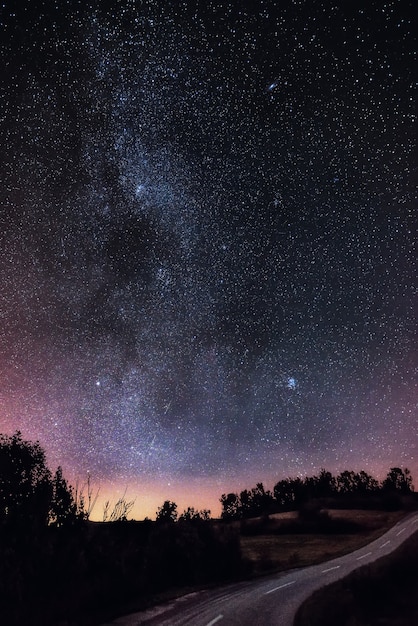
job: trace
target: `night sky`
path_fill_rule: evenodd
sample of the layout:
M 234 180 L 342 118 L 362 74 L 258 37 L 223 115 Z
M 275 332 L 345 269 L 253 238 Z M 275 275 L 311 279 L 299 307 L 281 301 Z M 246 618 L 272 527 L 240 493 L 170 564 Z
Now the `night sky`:
M 41 441 L 53 469 L 60 463 L 71 482 L 90 476 L 103 497 L 136 499 L 134 517 L 152 516 L 165 499 L 219 513 L 220 494 L 252 487 L 261 480 L 267 488 L 286 476 L 311 475 L 324 466 L 332 471 L 364 469 L 378 477 L 393 465 L 408 466 L 418 484 L 417 239 L 415 125 L 416 46 L 413 1 L 391 0 L 140 1 L 4 0 L 1 6 L 0 235 L 0 432 L 22 431 L 23 438 Z

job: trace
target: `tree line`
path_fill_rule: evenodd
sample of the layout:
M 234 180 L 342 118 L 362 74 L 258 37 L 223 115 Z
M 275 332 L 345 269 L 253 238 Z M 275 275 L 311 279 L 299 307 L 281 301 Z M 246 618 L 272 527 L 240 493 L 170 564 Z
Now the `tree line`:
M 365 502 L 367 497 L 375 502 L 379 499 L 388 506 L 393 508 L 396 504 L 400 504 L 399 496 L 411 494 L 414 489 L 410 470 L 406 468 L 392 467 L 384 479 L 380 482 L 363 470 L 359 472 L 346 470 L 335 476 L 325 469 L 321 469 L 318 475 L 308 476 L 303 479 L 299 477 L 282 479 L 275 484 L 272 492 L 265 489 L 262 482 L 258 483 L 251 490 L 245 489 L 239 493 L 233 493 L 223 494 L 220 499 L 222 510 L 221 516 L 223 520 L 244 519 L 289 510 L 298 510 L 309 501 L 321 499 L 333 499 L 336 503 Z
M 38 442 L 24 441 L 19 431 L 10 436 L 0 434 L 0 526 L 18 527 L 29 523 L 33 529 L 44 526 L 63 527 L 88 520 L 98 498 L 93 493 L 89 477 L 83 489 L 74 488 L 65 480 L 61 466 L 53 474 L 48 467 L 44 451 Z M 222 494 L 220 500 L 222 507 L 221 519 L 243 519 L 286 510 L 298 509 L 310 500 L 329 498 L 346 502 L 354 498 L 369 496 L 397 496 L 411 494 L 414 488 L 409 468 L 392 467 L 381 482 L 363 470 L 359 472 L 346 470 L 335 476 L 325 469 L 321 469 L 318 475 L 301 477 L 290 477 L 279 480 L 271 491 L 265 488 L 261 481 L 251 489 L 245 489 L 238 493 Z M 179 516 L 176 503 L 167 499 L 156 512 L 157 523 L 204 521 L 210 520 L 211 511 L 206 509 L 198 510 L 188 506 Z M 121 497 L 111 509 L 109 501 L 104 504 L 103 521 L 126 521 L 134 503 Z
M 41 526 L 52 526 L 59 527 L 87 521 L 98 497 L 93 494 L 89 478 L 82 490 L 67 483 L 60 466 L 53 474 L 48 467 L 44 451 L 38 442 L 24 441 L 19 431 L 10 436 L 0 434 L 0 525 L 18 527 L 20 523 L 30 524 L 34 529 Z M 359 472 L 346 470 L 335 476 L 325 469 L 321 469 L 318 475 L 280 479 L 274 486 L 273 491 L 266 489 L 261 481 L 251 489 L 245 489 L 239 493 L 222 494 L 220 500 L 222 507 L 221 519 L 242 519 L 285 510 L 297 509 L 308 501 L 323 498 L 333 498 L 347 501 L 351 497 L 385 495 L 407 495 L 414 491 L 411 473 L 408 468 L 392 467 L 381 482 L 363 470 Z M 208 509 L 198 510 L 188 506 L 179 516 L 176 503 L 166 500 L 156 512 L 156 522 L 161 523 L 174 522 L 207 521 L 212 513 Z M 111 510 L 109 501 L 104 504 L 103 521 L 126 521 L 134 502 L 121 497 Z

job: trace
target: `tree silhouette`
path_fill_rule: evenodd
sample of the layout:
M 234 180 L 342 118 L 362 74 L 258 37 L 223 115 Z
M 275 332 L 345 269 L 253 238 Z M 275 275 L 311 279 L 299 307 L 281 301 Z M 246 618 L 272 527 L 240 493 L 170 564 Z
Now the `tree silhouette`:
M 194 507 L 188 507 L 179 517 L 179 521 L 187 522 L 192 521 L 206 521 L 210 519 L 211 511 L 206 509 L 200 510 L 195 510 Z
M 0 522 L 8 524 L 18 525 L 30 523 L 35 526 L 48 524 L 50 517 L 50 509 L 53 493 L 53 486 L 50 472 L 46 464 L 45 454 L 38 441 L 34 443 L 22 439 L 21 433 L 18 431 L 11 436 L 0 435 Z
M 319 474 L 316 478 L 316 487 L 315 491 L 317 497 L 327 497 L 331 496 L 335 493 L 336 489 L 336 480 L 332 473 L 322 468 Z
M 345 495 L 349 494 L 358 495 L 363 495 L 373 493 L 379 491 L 379 484 L 377 480 L 362 469 L 358 474 L 357 472 L 345 470 L 338 475 L 336 479 L 336 487 L 339 494 Z
M 405 494 L 412 492 L 414 488 L 412 482 L 412 478 L 409 468 L 402 469 L 397 467 L 392 467 L 389 471 L 385 479 L 382 484 L 383 490 L 389 492 L 399 492 Z
M 272 510 L 273 496 L 269 490 L 266 491 L 262 482 L 259 482 L 251 491 L 251 514 L 255 516 L 263 514 L 267 514 Z
M 239 496 L 235 493 L 230 493 L 228 494 L 222 494 L 220 501 L 222 505 L 222 510 L 221 517 L 224 519 L 238 519 L 242 513 Z
M 156 515 L 156 522 L 162 522 L 171 523 L 177 521 L 177 504 L 171 501 L 166 500 L 161 507 L 158 508 Z
M 24 441 L 19 430 L 11 436 L 0 434 L 0 524 L 7 525 L 16 529 L 30 526 L 34 530 L 42 526 L 53 525 L 59 527 L 85 518 L 77 506 L 72 487 L 67 483 L 59 466 L 53 477 L 46 463 L 45 452 L 38 442 Z
M 342 472 L 337 476 L 337 488 L 339 493 L 344 494 L 348 494 L 356 492 L 357 486 L 356 475 L 354 471 L 346 470 Z
M 252 492 L 246 489 L 242 491 L 239 496 L 241 516 L 244 518 L 251 517 L 252 515 Z
M 273 490 L 275 499 L 282 509 L 298 507 L 302 503 L 305 498 L 305 487 L 304 482 L 301 478 L 297 477 L 295 478 L 283 479 L 276 483 Z
M 72 489 L 63 476 L 62 468 L 59 466 L 52 480 L 52 494 L 49 519 L 50 523 L 58 527 L 73 523 L 78 519 L 83 519 L 83 515 L 78 512 Z
M 379 490 L 379 482 L 373 477 L 369 474 L 363 470 L 361 470 L 358 475 L 358 491 L 362 493 L 368 493 L 375 492 Z
M 322 468 L 320 471 L 319 475 L 305 478 L 304 485 L 307 499 L 329 497 L 335 493 L 336 489 L 336 480 L 330 472 Z

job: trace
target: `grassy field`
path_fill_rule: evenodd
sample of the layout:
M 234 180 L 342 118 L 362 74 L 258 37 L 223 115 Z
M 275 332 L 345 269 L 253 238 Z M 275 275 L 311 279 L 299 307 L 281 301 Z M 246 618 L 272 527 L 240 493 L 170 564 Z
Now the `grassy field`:
M 243 557 L 251 563 L 254 574 L 265 573 L 272 570 L 284 570 L 296 567 L 303 567 L 322 562 L 355 550 L 372 541 L 396 523 L 406 513 L 402 512 L 368 511 L 362 510 L 334 510 L 328 512 L 331 519 L 353 524 L 353 530 L 356 526 L 356 532 L 348 532 L 339 534 L 311 533 L 284 534 L 287 525 L 298 518 L 296 513 L 287 513 L 271 516 L 265 534 L 245 534 L 241 536 L 241 548 Z M 249 520 L 245 527 L 245 533 L 256 532 L 257 520 Z

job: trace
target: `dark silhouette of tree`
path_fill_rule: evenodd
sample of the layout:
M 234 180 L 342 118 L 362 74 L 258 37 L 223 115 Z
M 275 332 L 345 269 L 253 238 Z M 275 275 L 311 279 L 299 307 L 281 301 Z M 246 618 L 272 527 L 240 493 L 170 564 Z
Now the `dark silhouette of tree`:
M 357 482 L 357 488 L 360 493 L 368 493 L 377 492 L 379 489 L 379 482 L 373 477 L 369 474 L 363 470 L 361 470 L 358 475 Z
M 283 479 L 276 483 L 273 490 L 275 499 L 279 505 L 279 507 L 283 509 L 292 508 L 297 508 L 301 505 L 305 498 L 306 489 L 305 488 L 304 482 L 301 478 L 297 477 L 295 478 L 291 478 Z
M 156 515 L 156 521 L 161 523 L 162 522 L 171 523 L 177 521 L 177 504 L 171 501 L 166 500 L 161 507 L 158 508 Z
M 316 478 L 316 497 L 330 497 L 335 494 L 336 490 L 336 480 L 332 473 L 322 468 L 319 474 Z
M 53 477 L 46 463 L 45 452 L 38 442 L 23 441 L 21 433 L 18 431 L 12 435 L 0 435 L 0 522 L 17 528 L 31 527 L 35 530 L 40 527 L 50 525 L 58 527 L 86 518 L 78 508 L 72 487 L 67 482 L 63 476 L 62 468 L 58 467 Z
M 84 514 L 79 514 L 74 496 L 72 487 L 69 486 L 63 475 L 61 466 L 60 468 L 59 466 L 52 480 L 52 494 L 49 517 L 50 523 L 58 527 L 74 523 L 78 520 L 84 519 Z
M 179 521 L 185 522 L 196 521 L 206 521 L 210 519 L 211 511 L 206 509 L 200 510 L 196 510 L 192 507 L 188 507 L 179 517 Z
M 18 431 L 11 436 L 0 435 L 0 522 L 4 523 L 17 524 L 47 525 L 50 517 L 50 508 L 53 492 L 53 486 L 50 472 L 46 464 L 45 453 L 38 442 L 33 443 L 22 439 L 21 433 Z
M 358 473 L 346 470 L 337 476 L 336 482 L 337 486 L 337 491 L 341 494 L 352 494 L 359 495 L 377 492 L 379 488 L 379 482 L 363 470 Z
M 336 491 L 336 480 L 330 472 L 322 468 L 318 476 L 306 477 L 304 482 L 306 495 L 306 499 L 310 499 L 328 497 L 332 496 Z
M 357 483 L 356 476 L 355 472 L 346 470 L 342 472 L 337 476 L 337 488 L 339 493 L 344 494 L 349 494 L 357 492 Z
M 261 483 L 257 483 L 256 487 L 251 490 L 251 496 L 250 505 L 251 515 L 254 516 L 271 513 L 273 502 L 273 497 L 270 491 L 265 489 L 263 483 L 259 482 Z
M 242 513 L 240 501 L 238 494 L 234 493 L 230 493 L 228 494 L 222 494 L 220 500 L 222 507 L 221 517 L 226 520 L 231 519 L 238 519 L 241 517 Z
M 235 493 L 223 494 L 220 499 L 222 506 L 221 518 L 225 519 L 243 519 L 268 514 L 277 509 L 273 495 L 269 490 L 265 490 L 263 483 L 258 483 L 255 487 L 250 490 L 243 490 L 239 495 Z
M 245 519 L 252 516 L 252 491 L 245 489 L 239 494 L 240 510 L 241 517 Z
M 404 470 L 398 467 L 391 468 L 382 484 L 382 489 L 387 492 L 396 492 L 404 494 L 407 494 L 413 491 L 412 477 L 409 469 L 407 468 Z

